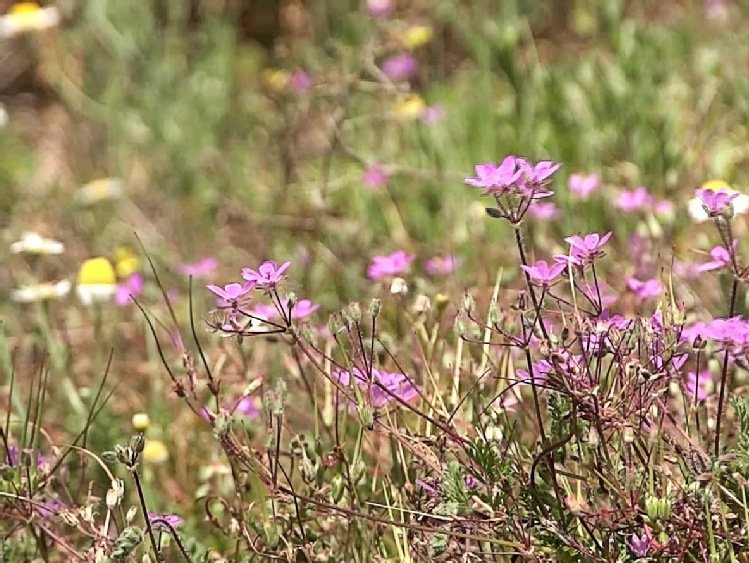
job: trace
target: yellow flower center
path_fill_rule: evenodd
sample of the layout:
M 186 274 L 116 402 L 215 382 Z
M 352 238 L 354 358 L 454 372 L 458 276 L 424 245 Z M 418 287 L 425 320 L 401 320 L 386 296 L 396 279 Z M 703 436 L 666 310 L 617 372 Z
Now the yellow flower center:
M 142 458 L 144 462 L 154 464 L 159 464 L 168 460 L 169 456 L 167 446 L 162 441 L 156 440 L 146 440 L 142 454 Z
M 712 179 L 705 182 L 701 185 L 701 188 L 716 191 L 722 189 L 730 189 L 729 184 L 725 180 L 719 179 Z
M 410 27 L 405 33 L 403 39 L 403 43 L 408 49 L 413 50 L 425 45 L 431 41 L 433 37 L 433 30 L 431 26 L 423 25 Z
M 15 25 L 22 30 L 29 30 L 36 29 L 44 18 L 42 10 L 39 5 L 33 2 L 21 2 L 11 7 L 8 14 L 13 20 Z
M 132 253 L 129 249 L 123 247 L 115 250 L 115 269 L 118 277 L 121 279 L 127 278 L 131 275 L 139 271 L 140 267 L 140 262 L 137 256 Z
M 20 2 L 15 4 L 9 9 L 8 14 L 10 15 L 22 17 L 31 14 L 35 14 L 41 11 L 41 7 L 35 2 Z
M 284 70 L 277 69 L 273 70 L 267 70 L 264 74 L 264 80 L 266 85 L 271 89 L 275 91 L 281 91 L 286 87 L 290 79 L 289 73 Z
M 395 108 L 395 113 L 400 117 L 406 119 L 414 119 L 419 117 L 422 113 L 426 106 L 424 100 L 419 95 L 413 94 L 396 103 Z
M 115 271 L 110 261 L 102 257 L 97 257 L 85 261 L 81 267 L 78 276 L 78 285 L 116 285 Z

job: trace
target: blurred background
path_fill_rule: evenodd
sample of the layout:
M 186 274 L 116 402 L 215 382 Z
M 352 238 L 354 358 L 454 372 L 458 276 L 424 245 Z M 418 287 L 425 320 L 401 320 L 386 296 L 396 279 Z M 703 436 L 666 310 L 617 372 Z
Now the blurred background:
M 0 231 L 7 245 L 30 229 L 66 242 L 71 263 L 59 264 L 59 275 L 84 258 L 133 246 L 133 231 L 165 266 L 211 254 L 229 268 L 271 256 L 303 256 L 314 265 L 306 273 L 318 283 L 333 283 L 338 296 L 349 298 L 359 289 L 364 260 L 377 249 L 418 244 L 424 253 L 465 253 L 470 261 L 484 234 L 472 193 L 461 185 L 473 164 L 516 153 L 563 162 L 565 176 L 579 171 L 600 174 L 606 184 L 627 187 L 645 185 L 662 196 L 677 199 L 711 176 L 742 184 L 746 154 L 747 91 L 744 6 L 731 1 L 592 1 L 588 0 L 424 1 L 165 0 L 104 2 L 67 0 L 40 5 L 1 0 L 4 36 L 0 41 L 0 102 L 3 108 L 0 135 Z M 620 219 L 593 202 L 585 208 L 589 227 Z M 0 287 L 7 290 L 25 280 L 22 267 L 3 273 Z M 484 247 L 482 258 L 498 255 Z M 563 216 L 560 231 L 571 228 Z

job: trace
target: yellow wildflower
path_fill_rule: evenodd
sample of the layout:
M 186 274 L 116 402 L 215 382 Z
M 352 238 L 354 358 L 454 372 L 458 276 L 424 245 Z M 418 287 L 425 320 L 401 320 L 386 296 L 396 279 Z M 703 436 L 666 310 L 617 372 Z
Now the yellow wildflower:
M 432 39 L 434 34 L 433 27 L 426 25 L 418 25 L 409 27 L 404 34 L 403 39 L 403 43 L 405 47 L 411 50 L 414 50 L 429 43 Z
M 396 102 L 394 108 L 395 114 L 402 119 L 416 119 L 421 116 L 426 106 L 423 98 L 416 94 L 412 94 Z
M 136 431 L 143 432 L 150 426 L 150 419 L 147 413 L 140 412 L 133 414 L 131 422 L 133 427 Z
M 117 276 L 121 279 L 127 278 L 140 270 L 140 260 L 131 250 L 125 247 L 120 247 L 114 252 L 115 262 L 115 268 Z
M 80 187 L 75 194 L 76 202 L 86 205 L 97 203 L 101 201 L 118 199 L 122 197 L 124 190 L 124 183 L 122 179 L 114 178 L 100 178 L 87 183 Z
M 160 464 L 166 462 L 170 456 L 166 445 L 161 440 L 146 440 L 143 451 L 141 455 L 144 462 L 152 464 Z
M 277 69 L 269 69 L 264 72 L 263 77 L 265 85 L 275 91 L 283 91 L 289 83 L 290 79 L 290 75 L 288 71 Z
M 80 299 L 84 304 L 89 305 L 95 302 L 107 301 L 112 298 L 116 290 L 116 280 L 114 268 L 107 258 L 97 257 L 85 261 L 82 265 L 79 271 L 77 283 L 77 292 Z
M 7 38 L 29 31 L 42 30 L 57 26 L 60 20 L 60 15 L 58 9 L 54 7 L 48 7 L 42 8 L 35 2 L 20 2 L 12 6 L 7 14 L 0 17 L 0 39 Z

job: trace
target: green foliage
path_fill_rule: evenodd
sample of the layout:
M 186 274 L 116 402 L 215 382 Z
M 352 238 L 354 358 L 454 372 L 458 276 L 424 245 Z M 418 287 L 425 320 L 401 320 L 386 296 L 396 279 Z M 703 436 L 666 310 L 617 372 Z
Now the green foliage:
M 737 415 L 739 426 L 738 440 L 732 453 L 736 454 L 738 458 L 733 464 L 742 475 L 749 475 L 749 402 L 746 397 L 731 397 L 731 398 L 731 403 Z

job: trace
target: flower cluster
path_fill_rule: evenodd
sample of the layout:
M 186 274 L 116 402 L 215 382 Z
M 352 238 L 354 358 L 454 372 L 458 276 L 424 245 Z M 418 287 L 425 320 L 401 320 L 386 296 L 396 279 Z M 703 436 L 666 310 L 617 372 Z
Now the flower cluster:
M 551 161 L 543 161 L 533 164 L 521 157 L 508 156 L 498 165 L 489 163 L 485 164 L 480 164 L 475 167 L 476 176 L 466 178 L 465 183 L 471 186 L 481 188 L 484 194 L 493 196 L 497 204 L 498 208 L 488 208 L 487 213 L 491 216 L 497 218 L 505 218 L 514 224 L 520 223 L 532 203 L 537 200 L 551 196 L 554 192 L 547 187 L 553 174 L 559 169 L 560 165 Z

